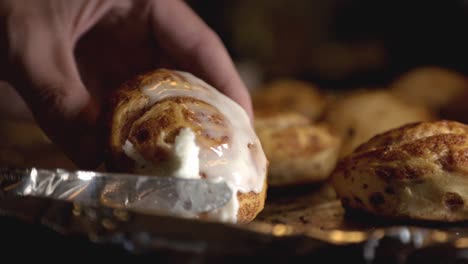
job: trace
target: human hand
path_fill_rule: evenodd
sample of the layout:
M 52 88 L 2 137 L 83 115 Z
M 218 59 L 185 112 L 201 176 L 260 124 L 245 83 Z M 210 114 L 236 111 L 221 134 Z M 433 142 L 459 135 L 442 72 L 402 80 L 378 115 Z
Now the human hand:
M 81 168 L 93 168 L 101 164 L 104 142 L 102 135 L 104 126 L 101 120 L 104 104 L 110 91 L 135 74 L 158 67 L 166 67 L 189 71 L 205 80 L 240 104 L 252 116 L 250 97 L 221 41 L 186 4 L 178 0 L 123 0 L 109 1 L 75 0 L 71 1 L 55 0 L 0 0 L 0 20 L 1 24 L 0 45 L 0 80 L 4 80 L 12 84 L 31 110 L 35 119 L 49 137 Z

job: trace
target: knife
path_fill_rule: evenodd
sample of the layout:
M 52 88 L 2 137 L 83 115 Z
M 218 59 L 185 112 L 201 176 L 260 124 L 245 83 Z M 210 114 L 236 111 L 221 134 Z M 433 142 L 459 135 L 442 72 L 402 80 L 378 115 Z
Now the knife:
M 54 200 L 74 202 L 84 206 L 102 206 L 146 213 L 188 217 L 202 213 L 207 213 L 223 207 L 229 202 L 232 196 L 232 191 L 225 182 L 217 182 L 209 180 L 191 179 L 185 179 L 172 177 L 126 174 L 90 171 L 73 171 L 61 169 L 50 170 L 37 168 L 20 169 L 0 168 L 0 197 L 4 195 L 10 197 L 31 197 L 46 198 Z

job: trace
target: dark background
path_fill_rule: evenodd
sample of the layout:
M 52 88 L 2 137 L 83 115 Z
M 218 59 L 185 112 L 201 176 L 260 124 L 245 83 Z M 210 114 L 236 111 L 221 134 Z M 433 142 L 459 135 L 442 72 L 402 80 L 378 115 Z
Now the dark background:
M 321 1 L 299 0 L 290 1 L 284 0 L 241 0 L 237 1 L 191 0 L 187 3 L 219 34 L 232 56 L 239 65 L 254 65 L 263 80 L 281 77 L 297 78 L 312 81 L 325 88 L 347 88 L 359 86 L 384 85 L 401 73 L 418 66 L 437 65 L 468 74 L 468 54 L 466 50 L 468 46 L 467 30 L 468 20 L 467 11 L 468 1 L 376 1 L 366 0 L 362 1 L 340 0 Z

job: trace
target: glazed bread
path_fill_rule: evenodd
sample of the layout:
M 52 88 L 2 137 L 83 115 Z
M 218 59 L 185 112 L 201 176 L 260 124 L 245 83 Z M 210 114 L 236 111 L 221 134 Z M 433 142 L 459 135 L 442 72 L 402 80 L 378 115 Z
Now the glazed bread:
M 468 126 L 457 122 L 449 121 L 435 121 L 409 124 L 376 136 L 355 150 L 352 154 L 341 160 L 332 175 L 333 185 L 344 207 L 364 211 L 375 215 L 392 218 L 439 221 L 463 221 L 468 219 Z
M 333 132 L 340 136 L 343 142 L 340 153 L 340 157 L 343 157 L 350 153 L 358 146 L 377 134 L 400 126 L 409 123 L 421 121 L 427 121 L 432 119 L 430 112 L 424 107 L 408 104 L 395 96 L 391 92 L 384 90 L 362 90 L 351 93 L 339 99 L 331 104 L 325 115 L 325 122 L 329 125 Z
M 318 119 L 323 112 L 326 102 L 326 98 L 321 93 L 317 87 L 309 83 L 302 81 L 290 79 L 279 79 L 270 82 L 259 88 L 252 94 L 253 105 L 256 116 L 263 116 L 274 115 L 278 113 L 289 112 L 296 112 L 301 114 L 312 120 Z
M 320 182 L 326 180 L 336 164 L 340 145 L 339 139 L 330 132 L 324 124 L 313 124 L 304 116 L 298 113 L 291 112 L 287 113 L 286 112 L 266 117 L 257 117 L 255 120 L 255 128 L 266 155 L 270 163 L 268 174 L 268 185 L 276 187 Z
M 112 109 L 109 125 L 109 150 L 107 154 L 107 166 L 110 171 L 137 173 L 149 175 L 225 181 L 235 195 L 228 204 L 217 212 L 197 217 L 201 217 L 226 222 L 249 222 L 263 209 L 266 193 L 266 185 L 267 161 L 260 143 L 245 111 L 236 103 L 203 81 L 188 73 L 161 69 L 141 75 L 126 83 L 118 90 L 113 98 Z

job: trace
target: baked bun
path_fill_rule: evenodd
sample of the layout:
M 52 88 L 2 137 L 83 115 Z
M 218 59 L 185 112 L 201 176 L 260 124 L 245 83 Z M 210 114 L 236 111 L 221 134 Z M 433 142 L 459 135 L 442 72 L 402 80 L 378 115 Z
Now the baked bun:
M 344 207 L 360 210 L 380 216 L 395 218 L 440 221 L 462 221 L 468 219 L 468 152 L 468 126 L 454 121 L 436 121 L 409 124 L 376 136 L 358 148 L 351 155 L 340 161 L 332 176 L 333 185 Z
M 362 90 L 351 93 L 339 99 L 330 105 L 325 116 L 325 122 L 329 124 L 333 132 L 337 133 L 342 139 L 343 144 L 340 153 L 340 158 L 350 153 L 359 145 L 370 139 L 374 135 L 400 126 L 409 123 L 421 121 L 427 121 L 432 119 L 430 112 L 424 107 L 407 104 L 386 90 Z
M 265 117 L 257 117 L 255 120 L 255 128 L 259 137 L 266 155 L 270 163 L 268 174 L 268 184 L 275 187 L 319 182 L 327 179 L 334 167 L 338 158 L 339 144 L 339 139 L 335 136 L 323 125 L 319 125 L 311 124 L 307 117 L 297 113 L 292 112 L 286 113 L 287 112 Z
M 420 67 L 412 70 L 402 75 L 391 84 L 391 89 L 396 95 L 409 103 L 425 106 L 438 113 L 444 108 L 451 104 L 468 89 L 468 81 L 464 76 L 456 72 L 446 69 L 438 67 Z
M 326 102 L 325 97 L 320 93 L 318 88 L 311 84 L 303 81 L 288 79 L 279 79 L 268 83 L 264 86 L 257 89 L 252 95 L 253 105 L 256 116 L 266 116 L 284 112 L 297 112 L 305 116 L 311 120 L 316 120 L 323 112 Z
M 266 194 L 267 161 L 260 143 L 245 111 L 236 103 L 203 81 L 188 73 L 161 69 L 140 76 L 126 83 L 117 91 L 113 101 L 112 115 L 110 124 L 108 166 L 111 171 L 201 179 L 225 181 L 235 194 L 229 203 L 217 212 L 204 216 L 210 219 L 231 222 L 249 222 L 263 209 Z

